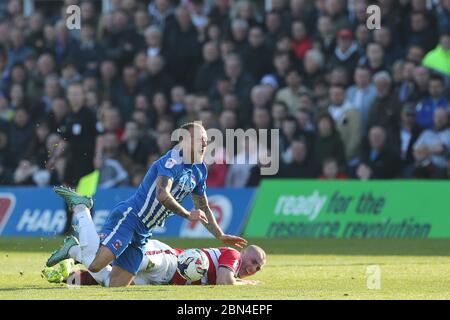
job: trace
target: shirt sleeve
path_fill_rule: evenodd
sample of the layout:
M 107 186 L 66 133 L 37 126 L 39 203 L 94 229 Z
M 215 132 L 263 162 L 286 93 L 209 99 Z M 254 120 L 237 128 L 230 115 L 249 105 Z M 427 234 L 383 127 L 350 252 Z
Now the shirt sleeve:
M 207 176 L 207 172 L 206 169 L 204 174 L 202 174 L 202 177 L 199 182 L 193 190 L 192 192 L 197 195 L 202 196 L 206 194 L 206 184 Z
M 176 174 L 177 165 L 179 165 L 175 159 L 170 157 L 166 157 L 168 158 L 161 158 L 161 159 L 157 161 L 157 166 L 156 164 L 157 170 L 157 176 L 166 176 L 171 179 L 173 180 L 175 178 Z
M 218 266 L 221 267 L 225 267 L 229 269 L 234 273 L 238 271 L 240 259 L 240 253 L 237 251 L 232 249 L 226 248 L 221 254 L 218 260 Z

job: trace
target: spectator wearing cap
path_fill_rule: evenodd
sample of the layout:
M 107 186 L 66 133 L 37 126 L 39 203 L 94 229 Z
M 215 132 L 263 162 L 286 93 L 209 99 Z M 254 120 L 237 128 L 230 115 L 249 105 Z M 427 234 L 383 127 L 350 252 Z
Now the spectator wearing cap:
M 223 72 L 223 63 L 220 57 L 220 53 L 219 48 L 215 42 L 209 41 L 203 45 L 203 62 L 197 70 L 195 77 L 194 84 L 194 89 L 196 93 L 208 94 L 216 81 Z
M 368 136 L 368 142 L 363 144 L 361 155 L 359 159 L 359 164 L 356 169 L 356 177 L 362 180 L 375 179 L 391 179 L 397 176 L 399 169 L 400 162 L 398 154 L 390 146 L 387 142 L 387 134 L 384 128 L 376 125 L 370 128 Z
M 376 97 L 370 108 L 368 118 L 368 128 L 375 126 L 383 126 L 389 135 L 390 134 L 397 131 L 400 121 L 400 104 L 396 95 L 392 88 L 392 80 L 388 72 L 382 71 L 377 73 L 373 76 L 373 80 L 376 90 Z
M 355 84 L 349 87 L 346 92 L 346 99 L 348 103 L 356 108 L 360 112 L 362 119 L 362 126 L 365 133 L 367 127 L 368 117 L 370 108 L 372 104 L 376 97 L 376 91 L 375 87 L 371 81 L 371 72 L 367 67 L 363 66 L 358 66 L 355 70 L 353 79 Z
M 449 102 L 445 95 L 445 86 L 443 78 L 439 76 L 432 76 L 429 82 L 428 89 L 429 97 L 421 101 L 417 105 L 417 109 L 416 120 L 419 126 L 424 129 L 430 129 L 433 125 L 433 115 L 436 108 L 440 108 L 449 109 Z
M 265 86 L 268 91 L 269 91 L 271 96 L 273 97 L 278 89 L 279 88 L 278 85 L 276 78 L 272 75 L 270 74 L 266 74 L 268 75 L 263 76 L 260 82 L 261 85 Z
M 392 138 L 392 144 L 395 148 L 397 152 L 400 156 L 401 164 L 403 169 L 410 165 L 414 162 L 413 151 L 413 147 L 418 138 L 421 133 L 421 128 L 417 125 L 416 120 L 416 109 L 414 103 L 407 103 L 402 107 L 401 119 L 401 123 L 399 129 L 396 133 Z
M 433 119 L 433 127 L 422 132 L 422 133 L 417 140 L 413 148 L 415 148 L 421 145 L 426 145 L 431 156 L 431 162 L 439 168 L 445 168 L 447 163 L 446 161 L 447 157 L 450 152 L 450 130 L 448 127 L 448 110 L 442 108 L 438 108 L 434 110 Z
M 362 133 L 362 118 L 360 112 L 353 106 L 346 102 L 345 97 L 345 88 L 338 85 L 330 86 L 329 93 L 329 98 L 330 104 L 328 107 L 328 111 L 336 124 L 336 128 L 343 142 L 347 161 L 350 161 L 359 154 L 359 149 Z
M 358 51 L 358 46 L 353 37 L 353 32 L 349 29 L 341 29 L 337 34 L 337 44 L 333 54 L 332 55 L 329 62 L 329 67 L 343 66 L 352 73 L 357 64 L 360 57 Z
M 244 67 L 252 76 L 255 81 L 260 81 L 264 75 L 270 73 L 272 70 L 271 64 L 272 58 L 271 52 L 268 46 L 266 45 L 264 32 L 260 26 L 253 26 L 250 30 L 248 36 L 248 45 L 247 49 L 243 55 L 243 59 Z
M 439 72 L 445 75 L 445 76 L 450 77 L 450 29 L 449 29 L 441 33 L 439 44 L 436 48 L 427 53 L 422 62 L 424 66 Z

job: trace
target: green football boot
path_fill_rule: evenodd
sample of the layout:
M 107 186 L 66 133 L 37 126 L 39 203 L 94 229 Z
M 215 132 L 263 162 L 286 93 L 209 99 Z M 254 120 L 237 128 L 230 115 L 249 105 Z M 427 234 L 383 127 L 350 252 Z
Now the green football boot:
M 74 190 L 70 188 L 63 186 L 57 186 L 53 188 L 53 191 L 62 197 L 67 205 L 72 212 L 74 208 L 74 207 L 81 204 L 86 206 L 89 209 L 91 209 L 93 205 L 93 201 L 91 197 L 84 196 L 80 195 Z
M 62 261 L 70 258 L 69 253 L 69 249 L 75 245 L 79 244 L 78 240 L 73 236 L 68 236 L 64 241 L 63 246 L 58 249 L 54 251 L 48 259 L 46 263 L 47 268 L 48 267 L 52 267 Z
M 57 268 L 49 267 L 45 267 L 41 272 L 41 276 L 49 282 L 52 283 L 61 283 L 64 279 L 64 278 L 61 272 Z
M 69 276 L 72 272 L 74 268 L 75 264 L 74 260 L 71 258 L 59 262 L 58 267 L 63 277 L 64 282 Z

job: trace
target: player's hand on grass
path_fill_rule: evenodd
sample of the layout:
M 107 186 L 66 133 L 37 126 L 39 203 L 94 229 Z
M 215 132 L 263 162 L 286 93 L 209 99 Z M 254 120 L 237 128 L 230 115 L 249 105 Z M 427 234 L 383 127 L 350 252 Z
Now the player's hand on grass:
M 219 237 L 218 239 L 222 242 L 227 245 L 231 245 L 240 248 L 242 248 L 247 245 L 247 240 L 246 240 L 243 238 L 236 236 L 224 234 L 220 236 Z
M 262 284 L 262 282 L 258 280 L 244 280 L 248 283 L 246 284 L 253 285 L 257 285 Z
M 208 220 L 205 213 L 201 210 L 199 209 L 195 209 L 191 211 L 188 217 L 188 220 L 193 221 L 200 221 L 206 223 L 208 223 Z

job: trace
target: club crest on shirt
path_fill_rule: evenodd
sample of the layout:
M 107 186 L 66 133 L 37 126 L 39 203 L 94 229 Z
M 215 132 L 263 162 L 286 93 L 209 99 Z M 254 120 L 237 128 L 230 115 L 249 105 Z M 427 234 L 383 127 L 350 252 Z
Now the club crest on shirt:
M 169 169 L 173 168 L 173 167 L 177 162 L 176 160 L 172 158 L 169 158 L 166 160 L 165 167 Z
M 113 244 L 113 247 L 117 250 L 122 246 L 122 242 L 120 240 L 116 240 Z

